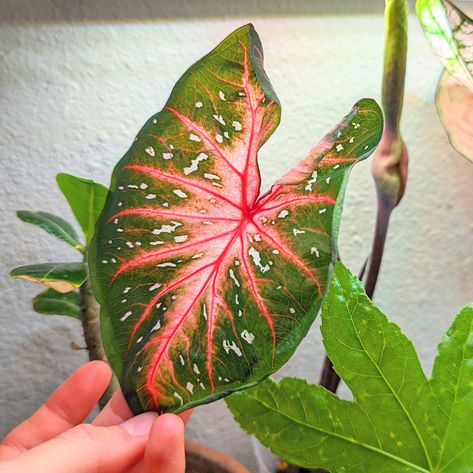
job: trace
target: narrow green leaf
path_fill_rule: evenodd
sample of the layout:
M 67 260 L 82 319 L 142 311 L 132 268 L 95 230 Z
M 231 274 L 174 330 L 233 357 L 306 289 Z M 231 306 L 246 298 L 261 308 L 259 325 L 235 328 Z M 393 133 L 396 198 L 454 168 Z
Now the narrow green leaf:
M 87 276 L 87 268 L 86 263 L 78 262 L 72 263 L 49 263 L 29 265 L 16 268 L 12 270 L 10 274 L 12 278 L 27 280 L 33 282 L 42 284 L 50 287 L 61 293 L 67 293 L 81 286 Z
M 362 473 L 404 473 L 421 472 L 444 473 L 470 473 L 473 469 L 473 434 L 471 428 L 473 413 L 473 303 L 462 309 L 441 343 L 430 382 L 426 379 L 411 342 L 367 298 L 360 283 L 341 263 L 337 263 L 322 310 L 322 332 L 325 346 L 336 370 L 353 393 L 353 401 L 342 400 L 320 386 L 312 386 L 301 380 L 287 378 L 278 383 L 268 379 L 254 388 L 236 393 L 227 398 L 227 404 L 242 427 L 286 460 L 308 468 L 324 468 L 331 472 Z
M 446 71 L 444 71 L 439 81 L 436 96 L 436 103 L 439 116 L 446 131 L 452 145 L 458 152 L 471 161 L 473 161 L 473 91 L 464 86 L 454 78 Z
M 94 233 L 95 224 L 104 206 L 108 191 L 107 187 L 91 180 L 64 173 L 59 173 L 56 178 L 58 185 L 68 202 L 72 210 L 86 237 L 86 244 L 89 244 Z
M 300 163 L 281 177 L 266 193 L 261 194 L 257 152 L 279 124 L 280 105 L 263 68 L 262 46 L 253 26 L 247 25 L 235 31 L 180 78 L 163 110 L 147 121 L 131 147 L 114 169 L 110 193 L 90 248 L 89 261 L 94 292 L 101 306 L 102 335 L 108 357 L 121 382 L 122 390 L 135 413 L 145 410 L 178 412 L 199 404 L 207 403 L 260 381 L 287 361 L 308 330 L 319 309 L 334 258 L 343 197 L 349 173 L 354 164 L 370 155 L 380 140 L 383 122 L 380 108 L 372 99 L 360 99 L 349 112 Z
M 419 20 L 425 34 L 434 52 L 452 76 L 473 92 L 473 55 L 472 51 L 473 21 L 457 7 L 447 0 L 417 0 L 416 9 Z
M 38 226 L 50 234 L 67 243 L 82 252 L 84 252 L 84 247 L 79 241 L 79 239 L 75 230 L 68 222 L 61 218 L 50 213 L 41 211 L 37 212 L 21 210 L 17 212 L 17 216 L 24 222 Z
M 38 294 L 33 300 L 33 309 L 39 313 L 49 315 L 63 315 L 72 317 L 81 320 L 81 313 L 79 303 L 79 294 L 77 291 L 73 291 L 66 293 L 60 293 L 53 289 L 50 288 Z

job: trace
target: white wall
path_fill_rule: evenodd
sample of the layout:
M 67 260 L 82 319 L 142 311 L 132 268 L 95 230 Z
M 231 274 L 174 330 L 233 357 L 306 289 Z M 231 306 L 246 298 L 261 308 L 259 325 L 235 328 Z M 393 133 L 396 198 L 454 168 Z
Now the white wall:
M 81 329 L 78 321 L 37 315 L 31 311 L 30 299 L 41 287 L 8 279 L 8 271 L 17 264 L 76 259 L 75 251 L 16 219 L 15 209 L 47 210 L 72 219 L 72 215 L 55 185 L 55 173 L 66 171 L 107 183 L 114 163 L 124 154 L 142 123 L 162 107 L 172 86 L 184 70 L 235 28 L 251 19 L 265 46 L 266 68 L 283 105 L 282 125 L 260 153 L 265 187 L 297 160 L 361 96 L 379 97 L 382 56 L 383 26 L 380 2 L 315 1 L 251 2 L 177 0 L 139 3 L 107 0 L 103 2 L 38 0 L 0 1 L 0 239 L 1 243 L 0 282 L 2 305 L 0 317 L 0 433 L 4 433 L 35 409 L 67 374 L 86 360 L 86 353 L 69 350 L 71 340 L 81 344 Z M 438 341 L 460 306 L 473 299 L 473 166 L 452 150 L 437 117 L 433 100 L 436 82 L 441 69 L 412 16 L 405 109 L 402 128 L 411 156 L 409 182 L 404 200 L 393 216 L 376 301 L 414 341 L 426 370 L 430 370 Z M 344 261 L 356 272 L 369 252 L 375 205 L 369 162 L 364 162 L 352 174 L 346 201 L 340 246 Z M 189 436 L 233 454 L 253 471 L 258 471 L 249 440 L 232 420 L 223 402 L 197 409 L 189 427 Z M 317 380 L 323 354 L 317 324 L 282 372 Z

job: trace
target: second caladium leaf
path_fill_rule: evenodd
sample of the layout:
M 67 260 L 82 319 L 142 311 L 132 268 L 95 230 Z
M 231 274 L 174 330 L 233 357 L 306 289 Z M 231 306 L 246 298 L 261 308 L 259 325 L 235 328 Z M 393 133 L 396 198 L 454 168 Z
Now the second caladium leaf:
M 439 81 L 436 97 L 436 103 L 439 115 L 443 125 L 447 133 L 451 143 L 457 151 L 471 161 L 473 161 L 473 91 L 464 86 L 453 77 L 446 71 L 444 71 Z M 472 46 L 473 44 L 473 33 L 472 35 Z
M 472 47 L 473 21 L 457 7 L 447 0 L 417 0 L 416 9 L 420 23 L 433 51 L 444 65 L 448 72 L 473 92 L 473 51 Z
M 349 170 L 357 160 L 367 157 L 381 139 L 382 113 L 375 102 L 367 98 L 357 103 L 349 114 L 299 164 L 276 182 L 268 192 L 261 197 L 257 152 L 279 123 L 280 105 L 263 69 L 262 45 L 251 24 L 235 31 L 180 78 L 163 110 L 148 120 L 131 147 L 115 169 L 104 211 L 99 219 L 89 259 L 93 288 L 101 306 L 102 336 L 107 355 L 120 380 L 124 394 L 135 413 L 147 410 L 179 412 L 257 383 L 285 363 L 308 330 L 320 306 L 334 257 L 343 194 Z

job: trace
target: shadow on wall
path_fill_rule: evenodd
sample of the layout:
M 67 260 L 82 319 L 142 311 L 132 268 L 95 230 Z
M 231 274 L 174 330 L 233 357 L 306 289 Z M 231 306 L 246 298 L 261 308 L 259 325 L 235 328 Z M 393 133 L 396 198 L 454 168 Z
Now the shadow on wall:
M 344 0 L 344 2 L 334 2 L 330 0 L 147 0 L 138 1 L 122 0 L 81 0 L 73 2 L 66 0 L 0 0 L 0 25 L 12 24 L 89 21 L 108 21 L 151 20 L 181 18 L 191 19 L 195 18 L 230 17 L 241 16 L 245 17 L 278 16 L 310 16 L 348 14 L 382 14 L 384 7 L 384 2 L 379 0 Z

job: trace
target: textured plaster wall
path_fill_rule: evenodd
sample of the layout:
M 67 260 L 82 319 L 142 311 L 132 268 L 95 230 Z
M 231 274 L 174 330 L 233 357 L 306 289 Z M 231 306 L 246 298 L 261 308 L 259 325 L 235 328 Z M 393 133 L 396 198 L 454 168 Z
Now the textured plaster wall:
M 60 317 L 45 317 L 32 313 L 30 299 L 40 287 L 8 279 L 8 271 L 17 264 L 76 259 L 75 251 L 16 219 L 15 209 L 47 210 L 72 219 L 71 213 L 55 185 L 55 173 L 66 171 L 107 183 L 114 163 L 124 154 L 142 123 L 163 106 L 171 88 L 184 70 L 236 27 L 250 20 L 255 24 L 265 47 L 266 68 L 284 107 L 280 128 L 260 152 L 264 187 L 295 162 L 361 96 L 379 97 L 383 38 L 382 2 L 310 1 L 274 2 L 184 1 L 132 2 L 128 1 L 78 2 L 38 0 L 0 1 L 0 286 L 2 303 L 0 317 L 0 434 L 4 433 L 35 409 L 64 377 L 87 359 L 85 351 L 70 351 L 70 341 L 82 344 L 80 323 Z M 411 156 L 409 181 L 405 198 L 393 216 L 376 301 L 414 342 L 426 369 L 430 370 L 437 342 L 458 309 L 473 298 L 473 166 L 452 150 L 437 117 L 433 100 L 436 82 L 441 68 L 430 52 L 414 17 L 412 19 L 403 131 Z M 357 272 L 369 250 L 375 209 L 369 161 L 358 166 L 351 176 L 342 225 L 340 251 L 346 263 Z M 189 427 L 189 437 L 210 444 L 237 457 L 255 473 L 258 469 L 251 443 L 231 418 L 222 401 L 196 410 Z M 317 380 L 323 354 L 317 322 L 283 372 Z M 463 3 L 471 12 L 473 3 Z

